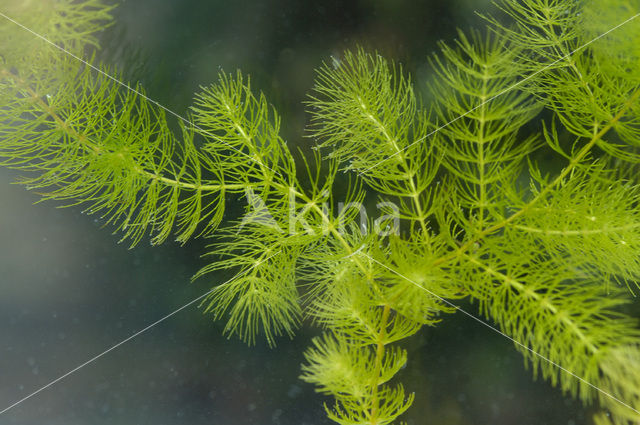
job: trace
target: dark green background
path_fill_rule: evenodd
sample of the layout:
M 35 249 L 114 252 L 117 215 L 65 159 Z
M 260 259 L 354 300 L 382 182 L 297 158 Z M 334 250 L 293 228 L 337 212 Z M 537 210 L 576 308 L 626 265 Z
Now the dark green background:
M 398 61 L 413 75 L 419 92 L 429 74 L 428 57 L 437 50 L 436 40 L 453 41 L 456 29 L 485 26 L 473 11 L 496 11 L 486 0 L 414 1 L 405 0 L 317 1 L 231 1 L 127 0 L 115 11 L 116 23 L 103 37 L 103 61 L 117 66 L 127 80 L 142 82 L 149 96 L 177 113 L 184 114 L 198 86 L 212 83 L 221 69 L 232 73 L 238 68 L 251 75 L 254 88 L 264 92 L 283 117 L 283 135 L 292 146 L 308 144 L 302 136 L 306 118 L 301 103 L 313 82 L 313 69 L 342 50 L 360 45 Z M 0 399 L 0 410 L 203 293 L 226 276 L 210 276 L 190 284 L 190 276 L 203 265 L 204 241 L 195 241 L 182 248 L 172 243 L 152 248 L 145 242 L 131 251 L 106 229 L 101 229 L 100 218 L 82 215 L 79 208 L 57 209 L 50 203 L 30 205 L 38 197 L 8 183 L 18 175 L 3 169 L 0 173 Z M 114 424 L 319 425 L 328 423 L 321 404 L 327 400 L 315 394 L 312 387 L 297 380 L 303 351 L 316 331 L 305 326 L 293 341 L 283 339 L 275 349 L 268 349 L 262 341 L 252 348 L 220 336 L 222 327 L 192 306 L 1 416 L 1 424 Z M 408 391 L 416 391 L 415 405 L 403 418 L 410 424 L 450 425 L 457 424 L 590 424 L 588 412 L 545 383 L 534 382 L 511 342 L 461 314 L 448 317 L 438 328 L 426 329 L 406 343 L 410 361 L 399 377 Z M 462 305 L 474 313 L 476 306 Z

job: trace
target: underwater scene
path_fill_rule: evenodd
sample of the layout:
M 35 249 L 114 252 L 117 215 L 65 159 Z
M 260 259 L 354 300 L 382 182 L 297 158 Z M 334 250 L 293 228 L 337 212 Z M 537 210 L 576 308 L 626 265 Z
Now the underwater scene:
M 640 0 L 251 0 L 240 2 L 189 0 L 1 0 L 0 5 L 0 425 L 45 425 L 206 425 L 640 425 L 640 136 Z

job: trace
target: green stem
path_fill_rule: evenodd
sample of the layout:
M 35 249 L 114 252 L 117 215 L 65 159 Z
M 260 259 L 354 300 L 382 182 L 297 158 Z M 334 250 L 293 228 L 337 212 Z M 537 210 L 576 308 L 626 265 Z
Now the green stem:
M 463 254 L 464 258 L 473 264 L 481 268 L 488 274 L 497 278 L 519 293 L 536 302 L 544 309 L 548 310 L 551 315 L 557 318 L 578 337 L 579 340 L 583 342 L 586 348 L 594 355 L 598 352 L 599 348 L 592 343 L 574 320 L 571 320 L 569 316 L 565 314 L 560 314 L 559 309 L 548 300 L 548 297 L 543 297 L 538 293 L 533 290 L 526 285 L 502 273 L 483 263 L 476 258 L 467 254 Z
M 384 341 L 385 340 L 387 323 L 390 315 L 390 305 L 385 305 L 383 309 L 379 335 L 378 336 L 378 340 L 376 344 L 376 353 L 374 361 L 374 370 L 375 382 L 372 382 L 372 389 L 370 425 L 378 425 L 379 403 L 380 401 L 378 391 L 380 377 L 382 370 L 382 366 L 384 355 L 385 346 Z
M 401 164 L 401 168 L 408 177 L 409 189 L 409 195 L 412 200 L 416 213 L 415 221 L 417 220 L 422 231 L 423 238 L 428 241 L 428 227 L 424 216 L 422 203 L 419 198 L 420 193 L 418 192 L 416 182 L 414 181 L 415 173 L 411 172 L 408 164 L 404 155 L 404 151 L 398 145 L 396 139 L 392 137 L 382 122 L 369 112 L 365 105 L 361 101 L 360 106 L 364 112 L 366 117 L 378 128 L 384 139 L 392 148 L 396 152 L 392 155 L 399 160 Z
M 485 167 L 484 138 L 486 114 L 486 101 L 487 97 L 486 93 L 487 87 L 487 67 L 483 65 L 482 86 L 482 94 L 480 98 L 481 103 L 479 125 L 478 138 L 477 142 L 478 146 L 478 158 L 479 188 L 478 223 L 478 230 L 481 231 L 484 227 L 484 218 L 486 198 L 485 177 Z
M 72 138 L 76 140 L 91 154 L 99 155 L 102 151 L 102 147 L 97 143 L 89 139 L 86 135 L 79 132 L 62 119 L 47 103 L 43 101 L 42 96 L 33 90 L 24 80 L 2 68 L 0 74 L 5 78 L 12 78 L 19 86 L 23 90 L 34 100 L 43 113 L 51 117 L 59 128 L 66 133 Z M 131 169 L 141 175 L 169 186 L 177 187 L 185 189 L 201 191 L 238 191 L 246 188 L 248 184 L 200 184 L 190 183 L 162 176 L 145 170 L 137 164 Z
M 536 196 L 519 210 L 510 216 L 487 228 L 482 231 L 465 243 L 459 246 L 453 253 L 442 257 L 434 261 L 434 267 L 460 257 L 478 242 L 481 238 L 501 229 L 511 223 L 519 217 L 526 213 L 537 203 L 541 200 L 568 176 L 603 136 L 621 119 L 633 104 L 640 96 L 640 87 L 627 99 L 624 105 L 616 115 L 592 137 L 590 141 L 571 159 L 569 163 L 555 179 L 541 190 Z

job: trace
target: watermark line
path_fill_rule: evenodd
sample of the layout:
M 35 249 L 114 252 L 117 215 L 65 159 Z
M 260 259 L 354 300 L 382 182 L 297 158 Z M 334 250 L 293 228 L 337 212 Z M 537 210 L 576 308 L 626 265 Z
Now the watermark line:
M 439 127 L 408 145 L 371 166 L 363 170 L 358 172 L 358 175 L 362 175 L 373 169 L 411 147 L 432 136 L 452 124 L 490 102 L 503 95 L 511 91 L 537 75 L 547 70 L 556 64 L 569 57 L 616 30 L 640 16 L 639 12 L 609 30 L 601 34 L 584 44 L 530 75 L 486 100 L 480 103 L 480 104 Z
M 622 405 L 628 408 L 636 413 L 640 414 L 640 411 L 634 408 L 630 405 L 620 400 L 610 393 L 602 389 L 550 359 L 516 340 L 490 324 L 470 313 L 446 299 L 441 297 L 428 289 L 420 285 L 416 282 L 390 267 L 377 260 L 366 253 L 361 254 L 412 284 L 422 290 L 437 298 L 451 307 L 483 325 L 517 345 L 562 371 Z
M 209 295 L 215 288 L 193 300 L 142 329 L 97 355 L 57 378 L 21 399 L 17 401 L 0 411 L 0 415 L 50 387 L 86 366 L 94 362 L 100 358 L 152 328 L 186 308 L 190 306 Z
M 0 16 L 11 22 L 40 39 L 90 68 L 128 90 L 177 118 L 186 124 L 192 129 L 198 130 L 200 132 L 223 144 L 233 150 L 246 157 L 250 160 L 282 177 L 278 171 L 272 169 L 257 158 L 242 151 L 222 139 L 218 136 L 198 126 L 194 123 L 186 118 L 139 91 L 88 62 L 64 48 L 56 44 L 44 36 L 18 22 L 0 11 Z
M 128 90 L 132 92 L 186 123 L 191 127 L 213 138 L 275 173 L 279 174 L 255 158 L 229 144 L 215 135 L 199 127 L 189 120 L 91 64 L 41 35 L 0 12 L 0 16 L 4 18 L 65 53 Z M 638 13 L 602 34 L 525 78 L 466 112 L 415 141 L 401 150 L 359 173 L 361 175 L 378 166 L 399 153 L 431 136 L 500 96 L 514 89 L 535 76 L 607 35 L 640 16 Z M 570 375 L 603 394 L 639 414 L 640 412 L 629 405 L 537 352 L 507 335 L 503 332 L 452 303 L 442 298 L 403 275 L 366 254 L 362 253 L 375 262 L 439 299 L 469 317 L 494 331 L 566 373 Z M 57 383 L 145 332 L 206 297 L 219 287 L 214 288 L 135 333 L 35 391 L 0 411 L 0 415 Z M 241 273 L 222 284 L 227 284 L 242 274 Z M 255 267 L 278 253 L 276 253 L 260 262 Z
M 185 304 L 168 314 L 159 319 L 95 356 L 57 378 L 8 406 L 0 411 L 0 416 L 6 412 L 54 385 L 69 376 L 121 346 L 149 330 L 199 301 L 205 298 L 213 292 L 228 284 L 234 280 L 280 253 L 278 250 L 277 252 L 260 261 L 253 266 L 249 268 L 203 294 Z

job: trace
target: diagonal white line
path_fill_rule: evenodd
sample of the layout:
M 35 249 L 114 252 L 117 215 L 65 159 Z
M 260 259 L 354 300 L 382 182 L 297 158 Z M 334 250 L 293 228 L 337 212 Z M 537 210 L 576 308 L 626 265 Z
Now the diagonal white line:
M 6 412 L 21 403 L 36 395 L 84 367 L 90 364 L 129 341 L 140 335 L 150 329 L 200 300 L 204 298 L 217 288 L 213 288 L 213 289 L 184 305 L 135 333 L 104 351 L 57 378 L 37 390 L 17 401 L 0 411 L 0 415 Z
M 217 136 L 199 127 L 190 121 L 121 81 L 103 71 L 62 47 L 57 45 L 45 37 L 9 17 L 0 11 L 0 16 L 11 22 L 75 59 L 123 87 L 148 101 L 165 111 L 181 120 L 193 128 L 198 130 L 217 140 L 262 166 L 279 175 L 277 171 L 273 170 L 257 159 L 239 150 L 222 140 Z M 215 290 L 228 283 L 276 255 L 281 251 L 279 251 L 260 261 L 250 268 L 242 272 L 225 282 L 177 309 L 125 339 L 66 373 L 57 378 L 49 383 L 0 411 L 1 415 L 14 407 L 27 400 L 88 365 L 94 362 L 105 355 L 171 317 L 186 308 L 201 300 L 210 294 Z
M 59 50 L 75 59 L 116 83 L 121 86 L 141 97 L 177 118 L 190 126 L 190 128 L 195 129 L 222 143 L 231 149 L 247 157 L 252 161 L 282 177 L 280 173 L 268 167 L 260 160 L 236 148 L 232 145 L 226 142 L 214 134 L 201 128 L 191 121 L 128 85 L 74 54 L 60 46 L 38 33 L 20 23 L 1 12 L 0 13 L 1 16 L 16 25 Z
M 133 334 L 104 351 L 81 364 L 33 392 L 0 411 L 1 415 L 18 405 L 45 390 L 86 366 L 94 362 L 105 355 L 159 324 L 183 310 L 208 296 L 214 291 L 227 284 L 273 257 L 282 251 L 279 251 L 260 261 L 251 267 L 239 273 L 233 277 L 196 298 Z
M 202 132 L 219 141 L 234 150 L 244 155 L 265 168 L 269 168 L 260 161 L 228 144 L 215 135 L 197 126 L 187 119 L 96 67 L 32 30 L 0 12 L 0 16 L 6 19 L 58 49 L 120 85 L 188 124 L 192 128 Z M 638 13 L 574 50 L 530 75 L 466 112 L 415 141 L 401 150 L 359 173 L 361 175 L 385 162 L 399 153 L 429 137 L 498 97 L 514 89 L 538 74 L 545 71 L 557 63 L 563 60 L 640 16 Z M 544 356 L 512 338 L 501 331 L 443 298 L 435 294 L 403 275 L 366 254 L 362 254 L 418 287 L 438 298 L 458 311 L 475 320 L 530 352 L 624 406 L 639 414 L 640 412 L 609 393 L 601 389 Z M 46 389 L 136 337 L 202 299 L 214 291 L 218 286 L 170 313 L 101 353 L 90 359 L 44 386 L 0 411 L 0 415 Z M 276 253 L 258 263 L 254 267 L 280 253 Z M 241 273 L 222 284 L 226 284 L 242 274 Z
M 0 411 L 0 416 L 4 413 L 41 392 L 57 383 L 65 378 L 97 360 L 105 355 L 138 336 L 157 325 L 200 300 L 204 298 L 215 290 L 217 288 L 214 288 L 209 291 L 156 321 L 109 348 L 101 353 L 95 356 L 40 388 L 12 404 Z
M 600 388 L 548 358 L 516 340 L 495 327 L 447 300 L 443 298 L 397 271 L 375 259 L 366 253 L 361 253 L 371 260 L 426 292 L 460 312 L 483 325 L 502 336 L 508 339 L 512 342 L 559 369 L 575 378 L 599 392 L 640 415 L 640 411 L 620 400 L 610 393 Z
M 640 12 L 607 31 L 601 34 L 579 47 L 521 80 L 488 99 L 461 115 L 444 124 L 427 134 L 375 164 L 359 172 L 358 175 L 362 175 L 399 154 L 414 145 L 437 133 L 441 130 L 471 113 L 488 103 L 512 90 L 561 61 L 571 56 L 575 53 L 583 49 L 640 16 Z

